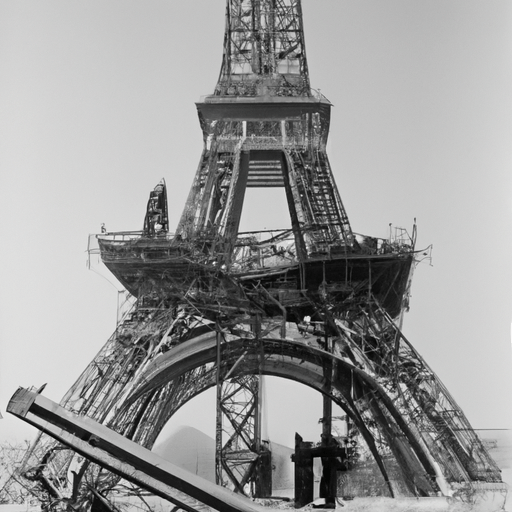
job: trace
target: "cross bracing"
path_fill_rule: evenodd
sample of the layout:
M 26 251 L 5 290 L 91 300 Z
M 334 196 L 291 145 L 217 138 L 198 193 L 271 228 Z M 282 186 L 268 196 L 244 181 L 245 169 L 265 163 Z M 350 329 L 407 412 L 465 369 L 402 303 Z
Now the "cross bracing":
M 305 50 L 301 8 L 301 3 L 297 0 L 232 0 L 227 2 L 223 57 L 220 75 L 214 94 L 221 96 L 255 96 L 265 94 L 273 96 L 311 96 Z
M 500 472 L 454 399 L 401 331 L 403 316 L 408 307 L 412 272 L 416 263 L 415 234 L 381 239 L 354 233 L 338 191 L 326 150 L 332 104 L 310 90 L 300 0 L 227 0 L 223 61 L 215 92 L 197 104 L 204 145 L 186 204 L 175 233 L 169 231 L 165 182 L 160 182 L 150 194 L 142 232 L 103 233 L 97 237 L 102 261 L 136 299 L 135 305 L 60 403 L 71 412 L 89 417 L 149 449 L 167 422 L 183 405 L 209 387 L 217 387 L 217 428 L 216 469 L 218 482 L 241 494 L 264 495 L 273 489 L 268 474 L 272 455 L 261 435 L 258 382 L 263 374 L 291 379 L 314 388 L 342 408 L 349 426 L 341 481 L 348 481 L 368 472 L 375 474 L 370 492 L 391 496 L 471 495 L 474 489 L 503 491 Z M 50 509 L 105 507 L 128 488 L 119 477 L 83 458 L 47 436 L 41 435 L 24 461 L 23 471 L 35 492 Z M 284 187 L 291 229 L 241 233 L 239 227 L 246 187 Z M 329 427 L 318 449 L 338 452 Z M 148 508 L 141 490 L 130 488 L 140 499 L 139 507 Z M 359 489 L 370 488 L 364 480 Z

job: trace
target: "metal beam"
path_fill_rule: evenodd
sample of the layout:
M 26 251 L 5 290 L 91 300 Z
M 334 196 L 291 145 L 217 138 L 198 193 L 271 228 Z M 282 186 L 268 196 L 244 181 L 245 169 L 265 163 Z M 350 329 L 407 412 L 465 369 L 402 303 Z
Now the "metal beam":
M 38 428 L 92 461 L 128 480 L 169 501 L 189 512 L 210 512 L 214 510 L 221 512 L 265 512 L 265 508 L 178 467 L 108 428 L 86 417 L 76 415 L 34 391 L 19 388 L 8 404 L 7 411 Z

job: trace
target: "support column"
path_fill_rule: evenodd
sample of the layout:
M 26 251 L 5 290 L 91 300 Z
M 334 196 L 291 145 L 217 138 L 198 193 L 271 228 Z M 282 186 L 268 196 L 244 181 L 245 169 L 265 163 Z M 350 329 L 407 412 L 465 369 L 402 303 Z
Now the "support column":
M 329 358 L 329 360 L 324 368 L 325 390 L 325 394 L 323 394 L 322 440 L 321 446 L 327 449 L 332 448 L 336 448 L 337 444 L 332 436 L 332 400 L 330 395 L 332 390 L 332 375 L 333 371 L 332 362 Z M 325 499 L 326 506 L 334 505 L 337 492 L 337 462 L 335 457 L 328 455 L 321 458 L 322 464 L 322 475 L 320 483 L 320 497 Z M 325 350 L 330 353 L 332 352 L 331 342 L 328 336 L 328 327 L 326 321 L 324 324 L 324 336 Z
M 300 508 L 312 502 L 314 498 L 314 485 L 313 462 L 313 458 L 311 454 L 311 450 L 313 446 L 313 442 L 304 442 L 302 437 L 297 432 L 295 435 L 295 453 L 291 456 L 294 463 L 295 470 L 294 487 L 295 508 Z

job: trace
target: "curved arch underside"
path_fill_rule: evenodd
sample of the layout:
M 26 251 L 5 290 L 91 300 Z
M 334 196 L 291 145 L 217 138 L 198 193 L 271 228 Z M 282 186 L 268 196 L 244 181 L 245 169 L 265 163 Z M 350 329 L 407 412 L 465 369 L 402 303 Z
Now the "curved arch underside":
M 238 339 L 221 343 L 222 363 L 220 369 L 220 379 L 258 373 L 290 379 L 310 387 L 328 396 L 345 411 L 359 430 L 376 461 L 392 495 L 408 493 L 427 496 L 436 493 L 443 484 L 439 485 L 440 476 L 428 450 L 417 438 L 402 417 L 400 412 L 386 393 L 374 378 L 360 369 L 336 356 L 303 343 L 271 339 L 264 339 L 259 342 L 253 339 Z M 116 418 L 122 424 L 124 415 L 132 415 L 134 410 L 140 410 L 140 404 L 155 396 L 160 402 L 159 412 L 167 420 L 185 403 L 198 394 L 215 385 L 217 377 L 216 359 L 217 355 L 217 335 L 213 332 L 198 337 L 167 352 L 154 360 L 135 384 L 133 393 L 128 397 L 122 412 Z M 332 384 L 328 384 L 325 374 L 326 367 L 332 368 Z M 386 440 L 387 450 L 375 441 L 382 436 Z M 139 424 L 142 429 L 149 423 L 142 414 Z M 391 479 L 391 465 L 396 468 L 397 463 L 400 469 L 399 474 L 395 470 Z M 152 436 L 153 442 L 159 432 Z
M 247 315 L 223 326 L 205 316 L 199 317 L 195 308 L 185 309 L 137 309 L 126 318 L 60 404 L 76 413 L 89 416 L 150 450 L 162 429 L 175 412 L 192 398 L 216 384 L 217 377 L 228 380 L 261 373 L 294 380 L 327 395 L 344 410 L 356 428 L 382 474 L 381 489 L 387 488 L 390 496 L 450 494 L 452 483 L 501 482 L 499 471 L 456 404 L 441 383 L 382 308 L 375 302 L 371 308 L 365 303 L 342 314 L 333 314 L 321 325 L 328 326 L 334 354 L 327 352 L 318 334 L 306 335 L 304 328 L 285 321 L 285 317 L 263 318 L 260 338 L 253 332 Z M 66 475 L 72 466 L 73 453 L 62 449 L 42 435 L 25 466 L 36 475 L 44 459 L 46 479 L 70 487 Z M 90 472 L 97 489 L 107 490 L 116 484 L 117 477 L 109 473 L 94 478 L 94 471 L 85 467 L 79 473 Z M 217 340 L 221 348 L 220 366 L 217 373 Z

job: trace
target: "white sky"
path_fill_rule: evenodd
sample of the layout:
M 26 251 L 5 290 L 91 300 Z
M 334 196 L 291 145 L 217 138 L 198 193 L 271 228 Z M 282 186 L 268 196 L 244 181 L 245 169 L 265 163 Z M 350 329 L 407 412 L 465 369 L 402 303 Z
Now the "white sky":
M 220 69 L 224 23 L 225 0 L 89 0 L 75 3 L 67 0 L 0 0 L 0 218 L 2 239 L 0 255 L 0 412 L 0 438 L 33 438 L 34 429 L 5 413 L 6 403 L 18 386 L 48 384 L 44 394 L 58 402 L 115 328 L 116 288 L 86 268 L 87 234 L 98 232 L 103 221 L 109 230 L 141 229 L 148 192 L 164 176 L 168 184 L 172 225 L 176 224 L 199 160 L 202 140 L 194 102 L 212 92 Z M 311 83 L 334 103 L 328 154 L 354 231 L 375 236 L 387 236 L 389 223 L 410 228 L 417 217 L 420 247 L 434 244 L 434 265 L 421 264 L 414 275 L 411 310 L 405 317 L 404 332 L 441 378 L 476 428 L 512 428 L 511 375 L 512 199 L 512 2 L 505 0 L 303 0 L 303 9 Z M 296 389 L 281 386 L 276 394 L 285 402 Z M 306 418 L 291 426 L 291 431 L 309 428 Z M 274 408 L 269 422 L 285 421 Z M 251 219 L 261 215 L 251 206 Z M 298 409 L 305 400 L 296 397 Z M 315 424 L 319 414 L 310 412 Z

